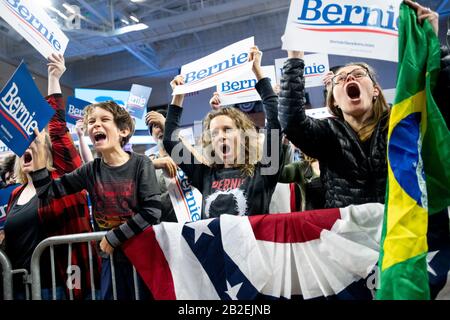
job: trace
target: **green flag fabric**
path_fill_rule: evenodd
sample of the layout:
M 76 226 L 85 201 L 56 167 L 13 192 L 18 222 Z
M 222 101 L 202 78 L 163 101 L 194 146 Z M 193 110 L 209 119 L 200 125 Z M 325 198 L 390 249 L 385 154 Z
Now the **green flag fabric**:
M 395 102 L 392 108 L 389 122 L 387 156 L 388 166 L 388 177 L 384 220 L 379 263 L 381 269 L 380 287 L 377 293 L 377 299 L 430 299 L 426 257 L 428 250 L 427 238 L 428 216 L 450 206 L 450 133 L 434 100 L 432 94 L 440 68 L 440 48 L 438 39 L 429 21 L 424 21 L 423 26 L 419 25 L 415 11 L 402 2 L 400 10 L 399 39 L 399 63 Z

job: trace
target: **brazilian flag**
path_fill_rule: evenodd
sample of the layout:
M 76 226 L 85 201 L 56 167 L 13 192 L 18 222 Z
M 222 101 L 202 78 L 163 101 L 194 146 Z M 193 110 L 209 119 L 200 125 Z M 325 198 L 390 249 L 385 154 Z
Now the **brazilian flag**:
M 388 165 L 388 176 L 385 211 L 379 264 L 381 268 L 380 285 L 376 299 L 430 299 L 426 257 L 428 249 L 427 238 L 428 217 L 450 206 L 450 134 L 432 96 L 440 66 L 440 47 L 438 39 L 428 21 L 424 21 L 423 26 L 418 25 L 416 12 L 405 4 L 401 4 L 399 31 L 399 61 L 395 103 L 392 108 L 389 122 L 387 155 Z

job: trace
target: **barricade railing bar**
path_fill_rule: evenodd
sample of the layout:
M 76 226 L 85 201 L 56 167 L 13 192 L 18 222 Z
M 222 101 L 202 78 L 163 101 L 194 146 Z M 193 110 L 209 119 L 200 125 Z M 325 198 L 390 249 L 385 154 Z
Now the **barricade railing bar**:
M 89 267 L 91 294 L 91 299 L 95 301 L 97 297 L 94 276 L 94 257 L 93 253 L 92 242 L 100 241 L 106 234 L 106 232 L 95 232 L 91 233 L 86 233 L 67 235 L 49 237 L 40 242 L 32 254 L 30 268 L 30 273 L 25 269 L 21 269 L 13 270 L 11 263 L 5 252 L 0 250 L 0 262 L 3 287 L 3 300 L 14 300 L 13 283 L 13 275 L 19 273 L 23 273 L 23 282 L 25 286 L 25 299 L 30 300 L 30 285 L 31 287 L 31 300 L 42 300 L 41 263 L 41 256 L 48 248 L 50 252 L 51 296 L 52 300 L 58 299 L 57 293 L 55 257 L 55 246 L 67 245 L 67 261 L 68 265 L 67 272 L 67 280 L 64 284 L 68 287 L 69 301 L 74 299 L 73 288 L 69 283 L 72 267 L 72 252 L 74 243 L 86 243 L 88 250 Z M 117 301 L 116 270 L 113 255 L 109 255 L 109 261 L 111 269 L 112 285 L 112 298 Z M 133 278 L 135 299 L 139 300 L 140 295 L 136 270 L 133 266 Z
M 72 266 L 72 244 L 77 243 L 84 243 L 88 246 L 89 268 L 90 273 L 91 295 L 92 300 L 96 300 L 96 293 L 95 282 L 93 277 L 94 273 L 94 266 L 92 246 L 93 241 L 100 241 L 106 234 L 106 232 L 94 232 L 92 233 L 87 233 L 58 236 L 54 236 L 46 239 L 39 243 L 32 255 L 30 269 L 32 282 L 31 280 L 32 298 L 34 300 L 41 300 L 41 278 L 40 261 L 43 253 L 48 247 L 50 250 L 51 276 L 52 282 L 52 299 L 56 300 L 57 296 L 56 287 L 55 260 L 55 246 L 62 245 L 68 245 L 68 267 Z M 116 273 L 113 256 L 111 254 L 109 257 L 111 269 L 112 283 L 113 299 L 117 301 L 117 290 L 115 277 Z M 139 289 L 137 279 L 137 274 L 135 269 L 133 266 L 133 274 L 135 298 L 139 300 Z M 69 299 L 72 300 L 74 299 L 72 286 L 68 286 L 69 292 Z M 67 273 L 68 279 L 70 275 L 69 267 Z
M 0 251 L 0 262 L 2 279 L 3 287 L 3 299 L 6 300 L 13 300 L 13 288 L 12 279 L 13 275 L 12 268 L 9 258 L 6 255 L 1 249 Z
M 72 243 L 84 243 L 88 246 L 89 268 L 90 272 L 91 296 L 92 300 L 96 300 L 94 274 L 93 253 L 91 245 L 91 241 L 100 241 L 106 234 L 106 232 L 95 232 L 91 233 L 86 233 L 69 235 L 55 236 L 47 238 L 40 242 L 34 251 L 32 255 L 30 268 L 31 276 L 32 300 L 41 300 L 41 275 L 40 264 L 41 256 L 48 247 L 50 250 L 51 275 L 52 289 L 52 299 L 57 300 L 55 265 L 55 246 L 62 245 L 68 245 L 68 267 L 71 267 L 72 251 Z M 73 301 L 73 288 L 69 285 L 69 299 Z M 69 268 L 67 271 L 69 277 Z

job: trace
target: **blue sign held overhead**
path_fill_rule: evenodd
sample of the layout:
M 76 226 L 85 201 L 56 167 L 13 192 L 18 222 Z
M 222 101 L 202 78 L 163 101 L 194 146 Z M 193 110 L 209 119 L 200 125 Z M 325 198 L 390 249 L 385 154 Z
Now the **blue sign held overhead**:
M 138 119 L 142 119 L 151 93 L 152 92 L 152 88 L 135 84 L 133 84 L 131 88 L 129 97 L 127 103 L 127 110 L 129 111 L 130 115 Z
M 35 138 L 34 129 L 37 128 L 41 131 L 48 123 L 55 112 L 41 95 L 23 61 L 21 63 L 0 93 L 0 138 L 17 156 L 22 156 L 25 151 Z
M 66 111 L 66 122 L 70 123 L 75 125 L 77 120 L 82 119 L 83 119 L 84 113 L 84 109 L 87 105 L 91 104 L 90 102 L 83 100 L 70 96 L 67 98 Z

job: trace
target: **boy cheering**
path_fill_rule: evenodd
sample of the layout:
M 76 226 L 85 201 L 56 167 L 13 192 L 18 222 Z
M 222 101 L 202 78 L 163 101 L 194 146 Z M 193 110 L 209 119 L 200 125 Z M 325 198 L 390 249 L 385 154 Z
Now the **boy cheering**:
M 85 109 L 84 124 L 90 138 L 97 153 L 101 154 L 101 158 L 97 158 L 69 174 L 63 175 L 60 179 L 52 180 L 45 166 L 45 150 L 41 134 L 36 131 L 37 137 L 35 141 L 30 147 L 33 153 L 34 171 L 31 175 L 39 198 L 57 198 L 86 189 L 89 193 L 92 201 L 94 217 L 100 230 L 109 231 L 100 243 L 101 250 L 107 254 L 112 254 L 115 249 L 114 259 L 116 270 L 116 283 L 118 299 L 132 299 L 134 295 L 133 285 L 132 266 L 119 247 L 122 243 L 151 225 L 158 223 L 161 215 L 160 192 L 152 162 L 143 155 L 125 152 L 122 148 L 129 140 L 134 131 L 134 123 L 128 112 L 113 101 L 109 101 L 90 105 Z M 101 293 L 102 299 L 112 299 L 112 286 L 110 264 L 106 255 L 102 259 Z M 141 294 L 145 289 L 140 280 Z

